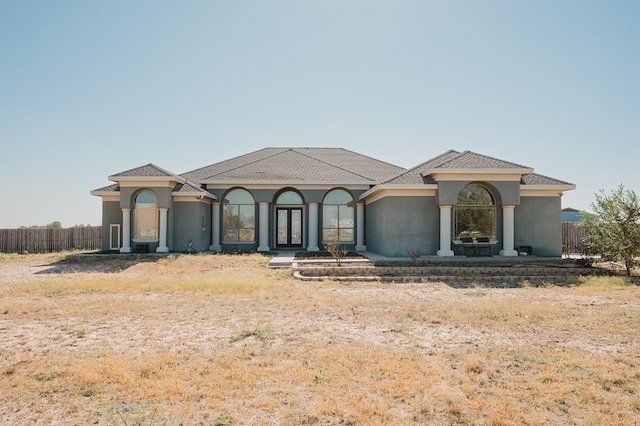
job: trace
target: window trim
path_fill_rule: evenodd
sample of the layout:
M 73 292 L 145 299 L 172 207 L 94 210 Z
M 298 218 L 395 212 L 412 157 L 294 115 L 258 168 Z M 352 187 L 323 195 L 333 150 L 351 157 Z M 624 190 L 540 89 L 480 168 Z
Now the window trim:
M 222 208 L 222 242 L 228 244 L 255 244 L 256 240 L 256 205 L 255 198 L 251 192 L 244 188 L 240 187 L 236 187 L 229 190 L 224 196 L 221 204 Z M 226 208 L 232 206 L 236 206 L 238 210 L 237 217 L 240 224 L 242 224 L 240 220 L 241 214 L 241 206 L 251 206 L 252 226 L 250 227 L 242 227 L 244 226 L 233 227 L 227 226 L 226 222 L 227 214 Z M 232 203 L 228 202 L 228 198 L 234 191 L 242 191 L 249 195 L 253 201 L 253 204 L 245 203 Z M 252 240 L 244 239 L 240 239 L 240 237 L 242 230 L 252 230 Z M 231 228 L 237 230 L 238 239 L 226 239 L 227 233 Z
M 342 244 L 354 244 L 356 241 L 356 216 L 355 201 L 353 195 L 347 190 L 343 188 L 334 188 L 327 192 L 323 198 L 322 209 L 322 243 L 335 242 Z M 341 191 L 348 195 L 350 199 L 347 203 L 339 204 L 329 203 L 325 203 L 325 201 L 330 195 L 337 191 Z M 330 206 L 337 207 L 337 227 L 328 227 L 326 221 L 325 222 L 326 216 L 325 209 Z M 341 207 L 349 209 L 351 218 L 351 226 L 347 227 L 340 226 L 341 220 Z M 337 240 L 327 240 L 324 233 L 328 230 L 335 230 L 337 233 Z M 342 241 L 341 236 L 343 230 L 350 231 L 351 239 Z
M 147 189 L 143 189 L 137 192 L 133 200 L 133 226 L 132 241 L 137 242 L 155 242 L 159 241 L 159 213 L 158 198 L 154 191 Z M 150 204 L 155 206 L 155 235 L 147 236 L 139 235 L 139 220 L 141 220 L 138 215 L 138 210 L 144 210 L 137 205 L 143 203 L 138 201 L 139 196 L 149 192 L 155 198 L 155 202 Z
M 468 210 L 485 210 L 492 213 L 492 231 L 490 235 L 478 230 L 473 230 L 469 231 L 471 237 L 482 236 L 486 236 L 494 240 L 497 238 L 497 205 L 495 196 L 489 188 L 479 183 L 471 183 L 464 186 L 458 193 L 454 210 L 453 227 L 452 231 L 454 239 L 459 239 L 462 233 L 469 230 L 459 231 L 459 226 L 458 222 L 459 218 L 459 211 L 463 209 Z M 462 204 L 458 203 L 461 192 L 471 187 L 478 187 L 485 191 L 489 196 L 491 200 L 491 204 Z

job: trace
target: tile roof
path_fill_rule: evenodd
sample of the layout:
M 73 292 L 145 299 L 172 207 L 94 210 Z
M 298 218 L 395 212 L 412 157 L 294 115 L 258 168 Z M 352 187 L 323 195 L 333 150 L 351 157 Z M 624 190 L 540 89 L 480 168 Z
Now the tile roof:
M 191 194 L 196 194 L 207 195 L 211 196 L 211 194 L 197 185 L 191 182 L 187 181 L 184 184 L 180 183 L 173 189 L 172 193 Z
M 467 170 L 472 169 L 528 169 L 533 170 L 528 167 L 468 151 L 462 152 L 458 152 L 454 150 L 450 150 L 442 154 L 401 173 L 382 183 L 387 184 L 407 184 L 411 185 L 428 184 L 435 184 L 436 182 L 428 174 L 442 170 L 463 169 Z M 522 185 L 573 185 L 566 182 L 534 173 L 528 173 L 522 175 L 521 182 Z
M 465 151 L 456 155 L 450 155 L 450 157 L 438 164 L 433 166 L 433 169 L 530 169 L 530 167 L 523 166 L 515 163 L 509 162 L 469 151 Z
M 149 164 L 125 171 L 112 175 L 110 177 L 172 177 L 177 175 L 150 163 Z
M 428 177 L 423 178 L 421 170 L 430 170 L 437 167 L 442 164 L 447 162 L 461 154 L 458 151 L 450 150 L 438 156 L 424 162 L 412 168 L 402 172 L 397 175 L 392 177 L 383 183 L 388 184 L 434 184 L 436 183 L 432 178 Z
M 91 192 L 119 192 L 120 190 L 120 185 L 118 184 L 112 184 L 95 190 Z
M 521 180 L 521 184 L 526 185 L 574 185 L 570 183 L 542 175 L 534 173 L 530 173 L 522 176 Z
M 193 181 L 240 182 L 262 181 L 329 182 L 359 182 L 373 184 L 404 169 L 400 167 L 353 152 L 340 148 L 266 148 L 248 154 L 188 172 L 180 175 Z

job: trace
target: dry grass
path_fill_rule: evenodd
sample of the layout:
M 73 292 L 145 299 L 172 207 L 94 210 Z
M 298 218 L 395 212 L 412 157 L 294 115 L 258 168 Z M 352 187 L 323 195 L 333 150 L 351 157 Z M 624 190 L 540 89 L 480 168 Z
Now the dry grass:
M 624 278 L 591 278 L 574 287 L 503 289 L 483 288 L 459 289 L 440 284 L 303 283 L 291 279 L 289 272 L 268 270 L 264 256 L 189 256 L 154 258 L 153 262 L 91 259 L 65 261 L 63 256 L 32 255 L 0 257 L 0 422 L 4 424 L 100 424 L 109 425 L 240 424 L 358 425 L 403 424 L 545 425 L 549 424 L 626 425 L 640 422 L 640 288 Z

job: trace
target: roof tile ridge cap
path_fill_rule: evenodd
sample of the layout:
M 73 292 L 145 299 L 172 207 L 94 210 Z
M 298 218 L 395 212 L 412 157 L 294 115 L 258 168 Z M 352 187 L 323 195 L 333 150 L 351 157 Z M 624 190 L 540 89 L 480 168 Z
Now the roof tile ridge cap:
M 469 151 L 460 152 L 451 149 L 418 165 L 413 168 L 417 169 L 426 164 L 435 160 L 439 158 L 444 157 L 449 154 L 455 153 L 456 155 L 452 158 L 448 159 L 444 159 L 440 162 L 437 162 L 432 168 L 428 169 L 427 173 L 420 172 L 420 176 L 425 177 L 429 175 L 433 169 L 439 168 L 439 167 L 458 158 L 464 154 Z
M 283 149 L 283 150 L 260 158 L 253 161 L 248 162 L 236 167 L 231 168 L 222 172 L 217 173 L 203 177 L 201 180 L 206 180 L 218 175 L 232 171 L 269 158 L 273 157 L 289 150 L 292 150 L 289 148 L 276 148 L 268 147 L 252 152 L 255 153 L 269 149 Z M 203 167 L 202 169 L 222 163 L 228 161 L 234 160 L 242 157 L 253 153 L 248 153 L 243 155 L 237 156 L 230 159 L 226 160 Z
M 257 153 L 269 149 L 273 149 L 270 147 L 266 147 L 261 149 L 251 152 L 240 155 L 235 156 L 231 158 L 220 161 L 210 164 L 191 170 L 181 173 L 180 172 L 180 176 L 191 174 L 225 162 L 231 161 L 248 155 Z
M 353 175 L 358 176 L 370 181 L 375 182 L 376 182 L 376 180 L 371 178 L 352 171 L 346 169 L 342 167 L 329 163 L 326 161 L 317 158 L 313 156 L 302 152 L 296 151 L 299 154 L 315 160 L 333 167 L 347 172 Z M 341 149 L 343 148 L 339 148 L 337 149 Z
M 525 176 L 529 176 L 533 175 L 545 178 L 551 180 L 559 182 L 563 184 L 570 185 L 574 185 L 576 184 L 572 183 L 555 178 L 549 176 L 533 172 L 535 173 L 527 173 L 522 176 L 523 179 Z
M 175 177 L 180 177 L 181 179 L 185 179 L 180 176 L 153 163 L 150 163 L 141 167 L 149 166 L 153 167 L 153 168 L 164 173 L 168 176 Z
M 417 170 L 426 164 L 446 155 L 453 152 L 458 152 L 450 148 L 450 150 L 446 151 L 443 153 L 424 161 L 420 163 L 415 166 L 405 170 L 388 178 L 384 181 L 380 184 L 385 184 L 400 177 L 408 174 Z M 423 178 L 426 175 L 420 174 Z
M 402 172 L 409 170 L 405 168 L 389 162 L 387 161 L 381 160 L 368 155 L 359 153 L 348 149 L 342 148 L 336 148 L 353 154 L 354 154 L 373 160 L 395 167 L 402 169 Z
M 455 152 L 458 154 L 453 157 L 446 160 L 438 164 L 433 168 L 439 168 L 447 164 L 452 162 L 454 160 L 458 159 L 464 155 L 472 152 L 468 150 L 466 150 L 462 152 L 458 152 L 454 150 L 450 151 Z
M 497 161 L 504 163 L 510 164 L 518 167 L 519 168 L 529 169 L 533 170 L 533 168 L 531 167 L 505 160 L 495 157 L 471 151 L 465 151 L 465 153 L 468 153 L 491 159 Z

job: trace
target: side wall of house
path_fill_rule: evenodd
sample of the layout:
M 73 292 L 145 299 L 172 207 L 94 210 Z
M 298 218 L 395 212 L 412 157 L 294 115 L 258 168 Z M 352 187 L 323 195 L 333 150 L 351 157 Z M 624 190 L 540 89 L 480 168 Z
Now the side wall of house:
M 173 216 L 174 222 L 173 230 L 174 234 L 173 243 L 173 251 L 180 252 L 200 252 L 207 251 L 211 243 L 211 206 L 208 201 L 196 202 L 191 201 L 187 202 L 177 200 L 173 202 L 174 212 Z
M 520 246 L 531 246 L 534 255 L 541 256 L 562 256 L 561 205 L 561 197 L 521 197 L 521 204 L 514 210 L 515 234 L 514 244 L 516 248 Z
M 439 247 L 439 209 L 436 203 L 436 197 L 429 196 L 415 197 L 395 196 L 397 197 L 385 197 L 366 206 L 366 244 L 368 250 L 377 253 L 387 256 L 395 256 L 407 257 L 407 249 L 418 249 L 422 255 L 435 255 Z
M 102 206 L 102 228 L 101 232 L 102 240 L 102 251 L 109 251 L 110 241 L 110 224 L 118 224 L 122 227 L 122 213 L 119 201 L 103 201 Z

